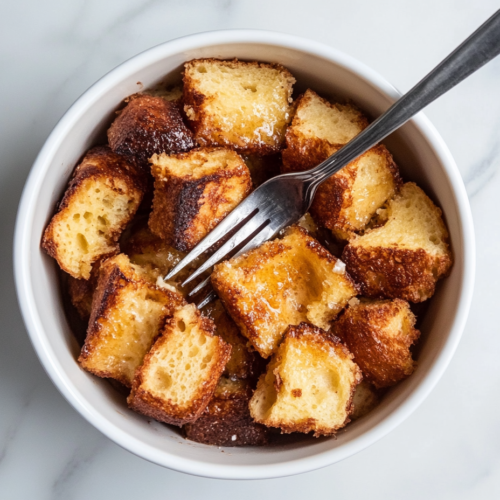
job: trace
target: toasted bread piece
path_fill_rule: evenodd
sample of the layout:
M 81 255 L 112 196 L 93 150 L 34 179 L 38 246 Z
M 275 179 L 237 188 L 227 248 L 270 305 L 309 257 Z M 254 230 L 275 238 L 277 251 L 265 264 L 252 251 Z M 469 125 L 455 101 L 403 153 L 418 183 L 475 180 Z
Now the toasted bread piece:
M 125 158 L 112 152 L 108 147 L 95 147 L 88 152 L 75 170 L 56 213 L 45 230 L 42 241 L 42 246 L 49 255 L 56 259 L 62 270 L 77 279 L 89 279 L 94 263 L 119 251 L 118 240 L 122 231 L 138 209 L 146 188 L 143 176 L 139 174 L 135 166 Z
M 339 319 L 333 324 L 333 331 L 335 335 L 339 336 L 354 356 L 354 360 L 360 367 L 366 379 L 379 388 L 392 386 L 413 373 L 415 365 L 409 348 L 417 342 L 421 332 L 414 328 L 416 319 L 407 302 L 399 299 L 379 301 L 366 300 L 350 305 Z
M 82 367 L 96 375 L 117 380 L 126 386 L 131 387 L 136 368 L 140 366 L 154 339 L 158 334 L 166 318 L 172 316 L 175 309 L 185 304 L 184 299 L 178 293 L 155 286 L 153 278 L 141 267 L 130 263 L 126 255 L 120 254 L 104 261 L 101 265 L 97 287 L 92 304 L 92 310 L 85 342 L 78 360 Z
M 190 250 L 209 232 L 237 205 L 249 194 L 252 184 L 248 169 L 240 156 L 233 151 L 221 148 L 201 148 L 187 153 L 176 155 L 155 155 L 152 159 L 152 172 L 155 179 L 155 190 L 152 211 L 149 222 L 152 232 L 179 250 L 186 252 Z
M 231 353 L 231 346 L 227 344 L 219 337 L 213 335 L 215 327 L 213 321 L 202 316 L 193 304 L 178 309 L 170 319 L 166 321 L 162 334 L 156 341 L 144 359 L 144 364 L 137 370 L 128 403 L 131 408 L 159 421 L 175 425 L 182 425 L 196 420 L 207 406 L 216 388 L 217 384 Z
M 394 195 L 401 183 L 398 169 L 389 151 L 382 145 L 378 145 L 361 156 L 322 184 L 318 190 L 310 210 L 317 223 L 331 230 L 340 239 L 347 239 L 364 228 L 379 208 Z M 287 148 L 282 152 L 283 162 L 282 173 L 308 170 L 316 166 L 338 150 L 368 125 L 367 119 L 352 105 L 331 104 L 309 89 L 298 101 L 297 111 L 286 135 Z
M 141 95 L 147 95 L 157 97 L 159 97 L 176 104 L 180 104 L 182 100 L 183 94 L 183 90 L 182 86 L 178 85 L 176 86 L 164 87 L 152 89 L 147 89 L 143 91 L 139 94 L 135 94 L 134 97 Z
M 259 446 L 267 444 L 269 440 L 269 431 L 265 426 L 255 423 L 251 417 L 248 406 L 252 391 L 248 381 L 234 380 L 221 376 L 215 392 L 206 409 L 196 421 L 183 427 L 184 434 L 187 439 L 209 445 L 233 447 L 234 446 Z
M 288 70 L 278 64 L 210 59 L 198 59 L 185 63 L 184 82 L 184 110 L 194 131 L 196 141 L 203 146 L 224 146 L 243 152 L 251 152 L 261 154 L 270 154 L 280 151 L 284 138 L 286 128 L 291 118 L 292 88 L 295 80 Z
M 448 273 L 452 264 L 452 256 L 448 243 L 448 232 L 442 218 L 441 212 L 415 183 L 406 183 L 396 197 L 388 202 L 387 209 L 380 211 L 380 218 L 386 221 L 384 225 L 367 231 L 364 235 L 354 238 L 344 249 L 342 256 L 348 271 L 357 283 L 361 285 L 362 295 L 373 298 L 399 298 L 414 302 L 421 302 L 429 298 L 434 294 L 437 281 Z
M 213 286 L 231 316 L 242 332 L 249 340 L 252 346 L 265 358 L 271 355 L 276 349 L 283 336 L 288 325 L 296 325 L 305 321 L 328 330 L 330 323 L 356 293 L 355 285 L 345 271 L 343 263 L 334 257 L 301 227 L 294 226 L 288 229 L 284 237 L 264 244 L 258 248 L 240 256 L 229 260 L 215 266 L 211 279 Z
M 231 379 L 256 379 L 262 372 L 265 366 L 264 360 L 254 351 L 249 349 L 247 339 L 241 335 L 238 328 L 226 311 L 220 300 L 217 300 L 204 307 L 203 314 L 210 318 L 214 321 L 216 329 L 215 333 L 232 346 L 231 357 L 226 366 L 223 375 Z
M 364 378 L 356 388 L 353 397 L 352 404 L 353 408 L 350 417 L 352 421 L 356 420 L 370 413 L 380 402 L 380 396 L 376 389 L 367 381 Z
M 80 279 L 76 279 L 68 275 L 67 280 L 67 290 L 71 302 L 75 308 L 80 318 L 84 321 L 88 321 L 91 315 L 93 295 L 97 285 L 99 270 L 95 265 L 89 280 Z
M 148 159 L 155 154 L 184 152 L 192 149 L 195 145 L 191 131 L 187 128 L 182 119 L 179 108 L 175 103 L 159 96 L 140 94 L 131 99 L 113 122 L 108 130 L 108 140 L 111 148 L 116 152 L 133 158 L 145 169 L 149 170 Z
M 289 326 L 283 341 L 268 366 L 266 374 L 262 375 L 249 405 L 251 415 L 256 422 L 273 427 L 279 427 L 284 433 L 299 432 L 307 433 L 312 431 L 316 437 L 323 435 L 331 435 L 349 422 L 349 416 L 352 409 L 352 399 L 356 387 L 362 379 L 361 371 L 352 360 L 352 356 L 337 338 L 320 329 L 306 323 L 302 323 L 298 326 Z

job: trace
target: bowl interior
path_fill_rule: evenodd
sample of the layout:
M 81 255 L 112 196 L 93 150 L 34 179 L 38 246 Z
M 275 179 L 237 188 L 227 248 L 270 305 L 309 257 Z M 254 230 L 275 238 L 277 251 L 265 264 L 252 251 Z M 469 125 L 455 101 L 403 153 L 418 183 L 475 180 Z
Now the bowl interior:
M 190 39 L 182 39 L 154 48 L 119 67 L 96 84 L 74 105 L 56 128 L 37 161 L 27 188 L 30 200 L 24 200 L 18 227 L 24 247 L 16 265 L 25 270 L 20 287 L 20 298 L 27 324 L 35 346 L 49 374 L 70 402 L 94 425 L 120 445 L 149 460 L 182 471 L 214 477 L 270 477 L 306 471 L 335 462 L 357 451 L 383 435 L 406 416 L 423 398 L 450 357 L 460 333 L 456 333 L 456 313 L 461 300 L 465 266 L 463 217 L 460 211 L 453 161 L 445 161 L 419 120 L 410 122 L 385 141 L 400 167 L 405 180 L 415 180 L 442 208 L 449 228 L 455 261 L 450 277 L 440 284 L 421 325 L 422 337 L 418 369 L 411 377 L 394 388 L 372 413 L 349 426 L 334 439 L 306 439 L 264 448 L 216 448 L 186 441 L 174 429 L 145 418 L 127 409 L 124 398 L 107 383 L 81 370 L 76 362 L 79 347 L 70 329 L 62 307 L 55 262 L 40 250 L 40 238 L 75 165 L 90 146 L 98 142 L 121 102 L 128 95 L 161 82 L 179 80 L 182 63 L 193 58 L 208 57 L 249 59 L 282 63 L 293 73 L 301 89 L 309 87 L 321 94 L 351 99 L 372 116 L 380 114 L 395 100 L 396 92 L 375 74 L 342 55 L 319 45 L 309 46 L 292 37 L 274 41 L 215 41 L 199 35 Z

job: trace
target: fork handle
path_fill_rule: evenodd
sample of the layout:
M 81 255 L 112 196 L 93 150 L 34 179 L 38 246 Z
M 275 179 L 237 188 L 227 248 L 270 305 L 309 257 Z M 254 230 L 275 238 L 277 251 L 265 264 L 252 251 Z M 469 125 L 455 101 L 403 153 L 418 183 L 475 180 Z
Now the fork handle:
M 325 180 L 379 142 L 406 122 L 426 106 L 466 78 L 500 53 L 500 9 L 482 25 L 432 71 L 397 101 L 382 115 L 363 131 L 337 152 L 309 172 L 308 180 L 313 191 Z

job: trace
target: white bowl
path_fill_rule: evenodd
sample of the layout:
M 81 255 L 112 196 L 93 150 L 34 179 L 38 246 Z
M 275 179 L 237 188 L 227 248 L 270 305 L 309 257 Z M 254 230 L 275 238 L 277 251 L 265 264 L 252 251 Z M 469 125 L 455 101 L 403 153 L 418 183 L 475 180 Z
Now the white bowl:
M 76 410 L 93 425 L 122 447 L 154 463 L 183 472 L 215 478 L 267 478 L 290 475 L 312 470 L 335 463 L 361 450 L 382 437 L 404 420 L 427 396 L 446 368 L 460 339 L 471 301 L 474 275 L 474 236 L 469 203 L 459 172 L 445 144 L 429 121 L 421 114 L 385 141 L 401 168 L 404 178 L 418 182 L 442 207 L 450 232 L 455 262 L 450 276 L 440 284 L 422 324 L 422 337 L 417 370 L 412 376 L 394 388 L 373 412 L 349 426 L 334 439 L 309 439 L 276 447 L 220 449 L 187 441 L 167 426 L 153 422 L 127 409 L 124 398 L 116 393 L 107 382 L 84 372 L 76 361 L 79 349 L 63 312 L 55 262 L 40 249 L 42 233 L 75 165 L 84 153 L 98 140 L 120 102 L 130 94 L 169 78 L 178 79 L 183 62 L 194 58 L 207 57 L 247 59 L 282 63 L 295 75 L 301 87 L 309 86 L 321 94 L 337 95 L 354 100 L 360 107 L 376 117 L 399 97 L 399 93 L 377 73 L 335 49 L 310 40 L 272 32 L 242 30 L 209 32 L 177 39 L 145 51 L 110 72 L 85 92 L 67 112 L 50 135 L 33 166 L 20 202 L 15 235 L 15 276 L 20 305 L 33 345 L 50 378 Z

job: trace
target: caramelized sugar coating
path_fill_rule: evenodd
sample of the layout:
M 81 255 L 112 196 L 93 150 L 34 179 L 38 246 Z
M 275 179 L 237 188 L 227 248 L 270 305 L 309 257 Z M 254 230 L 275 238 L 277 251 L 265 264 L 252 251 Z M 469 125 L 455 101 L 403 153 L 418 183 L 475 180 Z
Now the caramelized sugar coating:
M 187 153 L 175 155 L 155 155 L 152 159 L 152 171 L 155 181 L 155 189 L 152 212 L 150 216 L 149 225 L 153 233 L 160 237 L 180 251 L 186 252 L 190 250 L 202 239 L 237 205 L 248 195 L 252 187 L 252 183 L 248 169 L 240 156 L 233 151 L 221 148 L 200 148 Z
M 111 148 L 117 153 L 134 158 L 144 169 L 149 169 L 148 162 L 149 158 L 155 154 L 184 152 L 192 149 L 195 145 L 191 131 L 187 128 L 182 119 L 178 105 L 170 100 L 157 96 L 143 94 L 134 96 L 121 111 L 108 130 L 108 139 Z
M 88 152 L 74 172 L 56 213 L 45 230 L 42 241 L 42 246 L 49 255 L 56 259 L 61 269 L 76 279 L 89 279 L 94 264 L 106 257 L 115 254 L 119 251 L 118 240 L 125 227 L 135 214 L 143 197 L 146 188 L 143 175 L 137 171 L 136 167 L 125 158 L 112 152 L 108 147 L 95 147 Z
M 350 274 L 361 287 L 362 295 L 372 298 L 399 298 L 413 302 L 423 302 L 434 294 L 437 281 L 448 274 L 452 264 L 452 255 L 448 244 L 449 236 L 440 211 L 415 183 L 406 183 L 396 197 L 389 201 L 385 210 L 381 210 L 379 218 L 382 225 L 366 231 L 364 235 L 353 238 L 344 249 L 342 257 Z
M 261 446 L 269 443 L 269 429 L 263 425 L 255 423 L 250 415 L 248 404 L 253 391 L 248 381 L 230 379 L 221 376 L 215 392 L 206 409 L 196 421 L 183 427 L 184 434 L 187 439 L 209 445 L 232 447 L 237 446 Z
M 202 313 L 214 321 L 216 329 L 215 334 L 219 336 L 226 342 L 232 346 L 231 357 L 226 366 L 223 375 L 233 380 L 238 379 L 256 379 L 262 372 L 265 366 L 265 362 L 257 352 L 249 349 L 247 339 L 242 336 L 238 328 L 226 311 L 220 300 L 207 304 Z
M 412 374 L 415 368 L 415 363 L 412 358 L 410 347 L 417 342 L 421 332 L 414 328 L 416 319 L 406 301 L 396 299 L 381 301 L 363 301 L 350 305 L 339 319 L 334 323 L 333 332 L 339 336 L 352 353 L 355 361 L 360 367 L 365 377 L 378 388 L 389 387 Z
M 303 321 L 307 321 L 325 329 L 329 328 L 330 323 L 356 293 L 355 285 L 345 271 L 343 263 L 326 250 L 301 227 L 293 226 L 287 230 L 283 238 L 265 243 L 260 247 L 240 256 L 221 263 L 215 266 L 211 279 L 214 288 L 243 335 L 248 338 L 252 346 L 265 358 L 269 357 L 276 349 L 283 336 L 288 325 L 297 325 Z
M 352 400 L 355 389 L 362 379 L 361 371 L 353 361 L 352 356 L 337 338 L 320 329 L 306 323 L 302 323 L 298 326 L 289 326 L 283 341 L 268 366 L 266 374 L 262 375 L 250 403 L 250 412 L 255 421 L 271 427 L 279 427 L 283 433 L 300 432 L 314 432 L 314 436 L 331 435 L 348 423 L 352 407 Z
M 219 337 L 213 335 L 216 326 L 211 320 L 202 316 L 193 304 L 178 309 L 170 319 L 166 321 L 162 334 L 156 341 L 144 359 L 142 366 L 137 370 L 128 403 L 132 409 L 159 421 L 175 425 L 182 425 L 195 421 L 205 410 L 216 388 L 217 384 L 231 353 L 231 346 L 227 344 Z
M 284 139 L 286 128 L 291 118 L 292 106 L 292 89 L 295 79 L 282 65 L 233 60 L 229 61 L 214 59 L 197 59 L 184 64 L 184 110 L 194 132 L 195 140 L 202 146 L 225 146 L 241 152 L 264 154 L 271 154 L 280 151 Z
M 169 290 L 156 287 L 154 281 L 145 269 L 131 263 L 125 254 L 120 254 L 103 262 L 100 268 L 98 281 L 92 304 L 92 310 L 87 332 L 87 336 L 78 361 L 84 369 L 100 377 L 112 378 L 129 387 L 131 386 L 135 370 L 140 365 L 167 317 L 171 316 L 176 308 L 186 303 L 180 294 Z
M 347 239 L 364 228 L 379 208 L 394 195 L 401 183 L 398 169 L 389 151 L 382 145 L 377 145 L 323 183 L 318 190 L 311 208 L 311 213 L 318 224 L 331 230 L 340 239 Z M 298 101 L 296 113 L 286 135 L 287 148 L 283 152 L 282 173 L 304 171 L 313 168 L 330 156 L 364 129 L 369 124 L 365 116 L 352 105 L 331 104 L 309 89 Z

